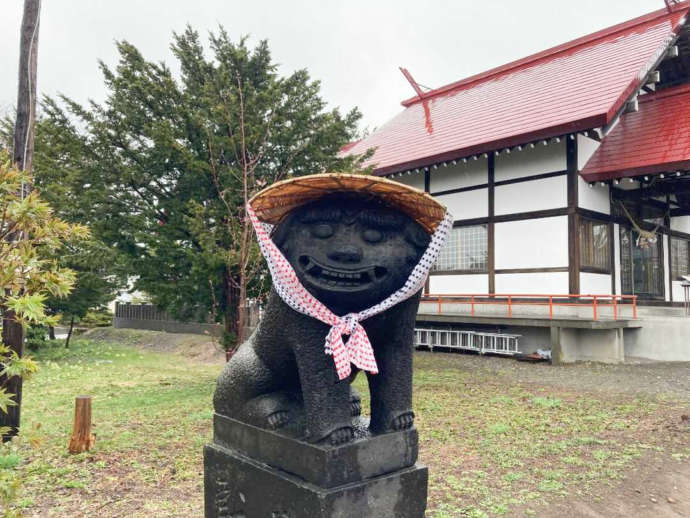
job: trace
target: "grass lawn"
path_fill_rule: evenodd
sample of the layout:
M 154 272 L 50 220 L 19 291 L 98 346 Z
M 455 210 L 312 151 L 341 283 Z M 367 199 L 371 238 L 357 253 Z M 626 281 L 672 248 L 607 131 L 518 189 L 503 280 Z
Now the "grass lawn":
M 130 344 L 77 339 L 69 350 L 56 346 L 36 354 L 42 370 L 25 385 L 22 434 L 18 440 L 0 450 L 0 472 L 19 474 L 25 482 L 18 503 L 25 516 L 203 517 L 201 447 L 211 439 L 211 398 L 220 364 L 202 363 L 178 354 L 148 351 L 134 345 L 138 336 L 132 332 Z M 474 367 L 465 366 L 464 356 L 422 353 L 416 356 L 415 409 L 421 444 L 420 460 L 430 467 L 429 516 L 437 518 L 462 516 L 539 515 L 552 503 L 584 495 L 600 496 L 644 456 L 661 455 L 670 462 L 687 463 L 690 458 L 688 435 L 660 425 L 688 405 L 680 397 L 622 395 L 562 388 L 519 379 L 519 374 L 476 367 L 477 358 L 471 358 Z M 96 440 L 95 450 L 77 456 L 66 453 L 73 417 L 74 396 L 84 394 L 92 395 Z M 367 393 L 362 376 L 356 381 L 362 394 Z

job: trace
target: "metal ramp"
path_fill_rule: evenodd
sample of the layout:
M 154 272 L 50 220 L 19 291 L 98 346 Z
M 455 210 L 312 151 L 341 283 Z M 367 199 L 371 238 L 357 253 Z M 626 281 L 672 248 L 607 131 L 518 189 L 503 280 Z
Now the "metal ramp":
M 436 347 L 440 347 L 457 350 L 475 351 L 481 354 L 491 353 L 495 354 L 512 355 L 520 353 L 519 348 L 519 339 L 521 335 L 443 329 L 415 328 L 415 339 L 414 344 L 416 348 L 427 347 L 432 351 Z

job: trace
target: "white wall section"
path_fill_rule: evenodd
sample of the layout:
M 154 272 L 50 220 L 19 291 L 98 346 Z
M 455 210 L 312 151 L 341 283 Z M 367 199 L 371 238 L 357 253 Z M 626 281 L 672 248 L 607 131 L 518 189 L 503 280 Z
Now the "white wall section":
M 569 281 L 567 272 L 554 272 L 550 273 L 534 273 L 512 274 L 496 274 L 496 292 L 500 294 L 567 294 L 569 290 Z
M 596 295 L 603 294 L 607 295 L 611 294 L 611 275 L 585 272 L 580 272 L 580 294 L 585 295 Z
M 499 215 L 559 208 L 565 208 L 567 204 L 567 177 L 564 175 L 550 178 L 499 186 L 495 187 L 495 214 Z
M 451 194 L 436 196 L 435 198 L 446 206 L 456 220 L 484 217 L 488 217 L 488 188 L 483 188 L 475 190 Z
M 495 269 L 554 267 L 568 267 L 568 229 L 567 216 L 499 223 L 495 224 Z
M 581 171 L 599 146 L 601 144 L 593 139 L 577 134 L 578 152 L 578 171 Z
M 477 161 L 471 160 L 466 163 L 460 161 L 454 166 L 450 165 L 446 167 L 440 166 L 437 170 L 432 169 L 430 173 L 430 192 L 433 193 L 488 183 L 488 168 L 487 159 L 479 158 Z
M 425 172 L 420 172 L 418 173 L 412 173 L 409 175 L 405 174 L 401 177 L 395 176 L 392 180 L 411 186 L 424 191 L 425 183 Z
M 495 181 L 499 181 L 513 179 L 528 176 L 565 170 L 567 166 L 566 161 L 566 151 L 565 138 L 559 143 L 551 143 L 546 146 L 538 143 L 533 150 L 527 146 L 523 147 L 522 151 L 513 150 L 510 154 L 502 153 L 495 157 Z
M 588 182 L 584 181 L 578 174 L 578 183 L 579 191 L 578 195 L 580 207 L 605 214 L 610 214 L 611 208 L 609 189 L 609 185 L 603 186 L 597 183 L 594 187 L 590 187 Z
M 684 216 L 680 217 L 671 217 L 671 229 L 674 230 L 687 233 L 690 233 L 690 216 Z
M 431 275 L 429 278 L 429 290 L 430 294 L 487 294 L 489 285 L 488 274 L 464 274 L 460 275 Z
M 671 278 L 671 273 L 669 270 L 670 241 L 670 240 L 668 235 L 663 235 L 663 260 L 664 282 L 664 297 L 667 302 L 671 300 L 670 286 Z
M 613 274 L 614 274 L 616 290 L 616 294 L 622 295 L 621 267 L 621 257 L 620 234 L 620 224 L 614 224 L 614 229 L 612 238 L 614 246 L 614 264 L 615 266 Z

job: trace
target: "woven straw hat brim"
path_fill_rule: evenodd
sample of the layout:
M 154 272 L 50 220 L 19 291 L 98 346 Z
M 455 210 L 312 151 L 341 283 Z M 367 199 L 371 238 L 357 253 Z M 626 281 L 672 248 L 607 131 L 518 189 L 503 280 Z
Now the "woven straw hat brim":
M 287 214 L 294 209 L 332 193 L 343 192 L 354 192 L 368 194 L 381 199 L 388 205 L 405 213 L 422 226 L 428 233 L 432 233 L 445 216 L 446 208 L 428 194 L 413 187 L 387 179 L 373 176 L 341 173 L 325 173 L 298 177 L 278 182 L 264 189 L 254 196 L 249 202 L 259 219 L 265 223 L 276 224 Z

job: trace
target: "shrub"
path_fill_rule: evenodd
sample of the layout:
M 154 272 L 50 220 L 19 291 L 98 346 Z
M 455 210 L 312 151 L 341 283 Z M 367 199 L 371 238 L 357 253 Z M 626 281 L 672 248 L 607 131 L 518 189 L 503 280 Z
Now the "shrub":
M 47 336 L 48 332 L 48 328 L 43 325 L 30 325 L 26 330 L 26 346 L 31 350 L 35 351 L 39 349 L 43 348 L 48 345 Z

